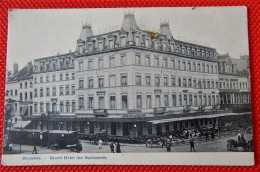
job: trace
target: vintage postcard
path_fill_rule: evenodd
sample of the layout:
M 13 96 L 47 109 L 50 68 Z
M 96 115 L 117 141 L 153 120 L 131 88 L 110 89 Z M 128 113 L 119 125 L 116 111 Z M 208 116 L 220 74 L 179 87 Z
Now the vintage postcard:
M 252 127 L 251 92 L 247 21 L 247 7 L 186 7 L 184 8 L 136 8 L 78 9 L 13 9 L 9 11 L 8 30 L 8 42 L 6 74 L 4 131 L 2 165 L 65 165 L 103 164 L 198 165 L 236 165 L 245 166 L 254 165 L 254 155 Z

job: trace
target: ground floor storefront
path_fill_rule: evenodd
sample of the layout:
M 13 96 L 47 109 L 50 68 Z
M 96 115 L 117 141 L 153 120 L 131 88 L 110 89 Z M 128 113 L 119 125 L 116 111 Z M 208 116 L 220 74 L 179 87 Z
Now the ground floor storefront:
M 32 119 L 30 126 L 31 129 L 35 129 L 44 131 L 48 130 L 50 131 L 55 130 L 72 131 L 76 131 L 81 134 L 88 135 L 94 135 L 100 133 L 104 133 L 110 136 L 114 136 L 134 138 L 148 136 L 160 136 L 170 134 L 181 131 L 188 130 L 200 131 L 206 129 L 215 129 L 216 131 L 220 131 L 227 128 L 227 124 L 231 126 L 248 125 L 252 123 L 251 112 L 247 113 L 220 113 L 204 115 L 200 115 L 192 116 L 193 115 L 178 117 L 180 118 L 173 117 L 169 118 L 161 117 L 145 119 L 143 118 L 139 119 L 133 118 L 122 118 L 118 119 L 114 118 L 86 118 L 81 117 L 67 118 L 63 117 L 55 118 L 46 118 Z

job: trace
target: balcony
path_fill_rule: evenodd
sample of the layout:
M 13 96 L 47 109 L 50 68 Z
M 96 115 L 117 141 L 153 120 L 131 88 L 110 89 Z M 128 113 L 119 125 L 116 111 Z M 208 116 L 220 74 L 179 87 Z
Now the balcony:
M 50 116 L 58 116 L 60 114 L 59 111 L 49 111 L 46 113 Z
M 93 109 L 93 114 L 97 117 L 107 117 L 108 116 L 107 109 Z
M 159 114 L 164 114 L 166 111 L 166 107 L 157 107 L 159 108 L 154 108 L 154 112 L 156 115 Z
M 185 106 L 184 107 L 183 112 L 186 113 L 190 112 L 191 110 L 191 105 L 187 105 Z

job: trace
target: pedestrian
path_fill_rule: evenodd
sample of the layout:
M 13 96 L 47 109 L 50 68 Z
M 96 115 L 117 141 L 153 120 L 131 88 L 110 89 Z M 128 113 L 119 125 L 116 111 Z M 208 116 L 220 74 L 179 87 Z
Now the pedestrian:
M 190 150 L 192 153 L 192 150 L 196 151 L 194 147 L 194 142 L 192 138 L 190 141 Z
M 212 129 L 211 136 L 212 140 L 214 140 L 214 131 Z
M 121 147 L 119 142 L 117 142 L 116 149 L 116 153 L 121 153 Z
M 167 152 L 170 152 L 171 150 L 171 142 L 167 143 L 166 146 Z
M 209 140 L 209 133 L 207 131 L 206 134 L 205 132 L 206 140 Z
M 240 130 L 237 135 L 238 137 L 238 142 L 242 141 L 241 140 L 241 135 Z
M 82 149 L 82 145 L 79 143 L 77 143 L 76 148 L 77 153 L 80 153 Z
M 115 153 L 114 148 L 115 148 L 115 144 L 112 142 L 110 145 L 111 153 Z
M 100 139 L 99 138 L 98 144 L 98 148 L 101 149 L 102 149 L 102 145 L 103 141 Z
M 37 154 L 37 150 L 36 145 L 34 145 L 32 154 L 35 154 L 33 153 Z
M 13 143 L 12 145 L 12 141 L 9 145 L 9 150 L 12 151 Z

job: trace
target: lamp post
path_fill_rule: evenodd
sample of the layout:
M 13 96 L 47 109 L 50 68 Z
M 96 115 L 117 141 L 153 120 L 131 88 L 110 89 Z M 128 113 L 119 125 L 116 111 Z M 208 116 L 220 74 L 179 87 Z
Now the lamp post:
M 134 124 L 134 136 L 136 139 L 136 132 L 137 126 L 138 125 Z
M 23 128 L 22 127 L 22 123 L 20 129 L 21 129 L 20 132 L 20 152 L 21 154 L 21 150 L 22 140 L 23 139 L 22 136 Z

